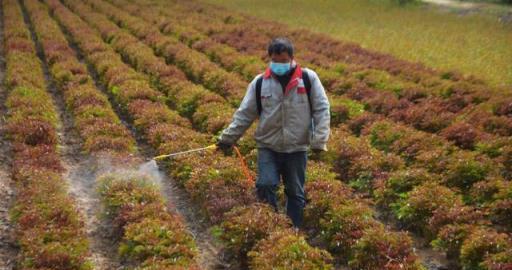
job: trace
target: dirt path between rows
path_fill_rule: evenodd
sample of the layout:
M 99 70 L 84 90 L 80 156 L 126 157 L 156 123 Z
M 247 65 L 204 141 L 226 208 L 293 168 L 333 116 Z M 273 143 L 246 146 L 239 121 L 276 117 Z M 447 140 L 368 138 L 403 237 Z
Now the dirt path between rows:
M 11 155 L 10 144 L 5 137 L 5 122 L 7 110 L 5 106 L 5 102 L 8 95 L 8 92 L 3 83 L 6 69 L 4 46 L 4 38 L 3 9 L 0 8 L 0 269 L 5 270 L 11 270 L 14 268 L 17 251 L 17 248 L 14 236 L 14 228 L 9 216 L 9 209 L 11 208 L 15 194 L 14 184 L 11 178 Z

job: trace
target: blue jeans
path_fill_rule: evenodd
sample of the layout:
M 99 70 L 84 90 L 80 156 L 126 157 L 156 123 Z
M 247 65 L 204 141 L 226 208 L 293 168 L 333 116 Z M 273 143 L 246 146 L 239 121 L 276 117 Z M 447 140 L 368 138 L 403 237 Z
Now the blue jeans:
M 307 157 L 307 152 L 305 151 L 290 153 L 284 153 L 276 152 L 266 148 L 258 148 L 258 177 L 256 183 L 257 194 L 259 199 L 271 205 L 277 210 L 277 199 L 276 192 L 282 176 L 285 187 L 285 193 L 287 197 L 287 201 L 286 206 L 287 210 L 287 214 L 291 219 L 295 227 L 301 227 L 303 218 L 303 211 L 306 201 L 304 191 L 305 176 Z

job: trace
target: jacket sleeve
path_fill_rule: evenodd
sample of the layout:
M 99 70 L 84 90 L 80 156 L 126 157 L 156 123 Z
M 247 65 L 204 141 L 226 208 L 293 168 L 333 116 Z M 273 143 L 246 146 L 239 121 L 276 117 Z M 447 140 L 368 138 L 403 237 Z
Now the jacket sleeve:
M 224 143 L 231 144 L 235 144 L 238 140 L 245 132 L 251 125 L 258 116 L 256 98 L 255 87 L 257 79 L 262 75 L 259 75 L 250 83 L 248 87 L 245 95 L 238 109 L 234 114 L 232 121 L 228 127 L 224 129 L 220 136 L 219 140 Z
M 311 148 L 316 149 L 327 150 L 327 142 L 329 138 L 330 132 L 330 105 L 324 88 L 316 72 L 309 70 L 309 73 L 311 77 L 311 96 L 312 108 L 313 126 L 314 128 L 313 133 L 313 137 L 311 143 Z

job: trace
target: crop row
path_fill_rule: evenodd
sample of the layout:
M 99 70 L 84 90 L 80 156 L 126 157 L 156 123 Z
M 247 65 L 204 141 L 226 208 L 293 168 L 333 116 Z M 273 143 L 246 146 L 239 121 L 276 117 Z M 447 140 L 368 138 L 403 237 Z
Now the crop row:
M 153 54 L 153 50 L 126 31 L 121 29 L 103 15 L 93 12 L 89 7 L 82 3 L 75 3 L 72 7 L 73 11 L 81 15 L 81 18 L 85 20 L 100 32 L 104 41 L 109 41 L 111 45 L 118 53 L 122 55 L 124 60 L 130 63 L 137 71 L 142 72 L 148 75 L 153 83 L 152 86 L 164 94 L 168 98 L 167 103 L 178 111 L 181 115 L 190 119 L 195 127 L 202 131 L 207 131 L 210 133 L 215 133 L 227 125 L 234 110 L 231 104 L 221 96 L 189 81 L 181 70 L 171 65 L 167 65 L 164 59 Z
M 3 1 L 6 65 L 5 82 L 9 92 L 6 102 L 8 113 L 6 124 L 7 138 L 11 141 L 13 152 L 12 175 L 16 183 L 17 193 L 14 205 L 11 211 L 15 226 L 16 238 L 20 247 L 19 265 L 24 269 L 90 269 L 87 259 L 89 245 L 84 227 L 84 220 L 77 210 L 75 203 L 68 194 L 66 181 L 62 177 L 63 167 L 57 150 L 58 146 L 57 130 L 61 124 L 51 96 L 46 90 L 46 83 L 41 62 L 37 56 L 35 47 L 29 30 L 25 23 L 21 7 L 16 0 Z
M 247 84 L 243 79 L 235 74 L 227 72 L 211 61 L 203 54 L 189 48 L 176 39 L 162 35 L 159 31 L 138 18 L 131 16 L 124 16 L 119 24 L 127 26 L 131 33 L 138 37 L 146 44 L 153 48 L 157 54 L 165 58 L 167 62 L 172 63 L 181 68 L 186 75 L 193 81 L 203 84 L 206 88 L 217 92 L 234 104 L 239 104 L 245 93 L 244 90 Z M 96 2 L 97 5 L 103 5 L 99 2 Z
M 243 180 L 243 173 L 237 169 L 237 160 L 227 157 L 212 157 L 213 153 L 206 153 L 203 157 L 194 156 L 174 161 L 171 168 L 171 173 L 176 174 L 189 193 L 202 207 L 213 222 L 217 222 L 224 213 L 235 207 L 249 204 L 255 200 L 249 191 L 251 183 Z M 161 153 L 166 153 L 192 147 L 202 146 L 209 142 L 207 137 L 192 130 L 188 121 L 182 118 L 158 101 L 162 96 L 156 91 L 151 89 L 148 82 L 139 75 L 138 84 L 147 86 L 146 96 L 133 99 L 126 99 L 127 103 L 122 106 L 126 108 L 125 113 L 131 117 L 135 126 L 144 136 L 151 145 Z M 117 86 L 115 82 L 107 79 L 105 75 L 112 69 L 123 70 L 120 74 L 137 74 L 131 69 L 125 65 L 117 54 L 101 40 L 99 36 L 82 21 L 63 6 L 58 1 L 47 1 L 53 13 L 63 27 L 67 29 L 90 63 L 107 85 L 112 95 L 123 95 L 125 88 Z M 281 237 L 292 242 L 285 242 L 286 245 L 303 244 L 301 249 L 306 256 L 304 260 L 322 264 L 328 259 L 318 250 L 307 245 L 301 237 L 295 235 L 291 230 L 283 230 Z M 94 53 L 108 54 L 109 63 L 104 65 L 94 57 Z M 262 259 L 264 264 L 267 256 L 258 256 L 261 252 L 255 250 L 253 256 Z M 95 52 L 88 51 L 92 46 L 83 46 L 85 41 L 89 44 L 94 43 Z M 283 257 L 283 264 L 291 258 Z M 141 106 L 144 102 L 148 105 Z M 272 215 L 280 216 L 273 212 Z M 103 72 L 99 71 L 102 66 Z M 319 253 L 320 257 L 314 256 Z
M 365 84 L 353 84 L 346 94 L 354 99 L 362 101 L 367 110 L 383 115 L 425 131 L 436 133 L 453 142 L 461 148 L 482 150 L 489 147 L 499 148 L 506 144 L 506 138 L 512 131 L 512 120 L 504 116 L 493 116 L 482 102 L 486 97 L 479 94 L 463 93 L 448 93 L 448 100 L 437 98 L 427 98 L 413 90 L 409 95 L 413 95 L 399 99 L 392 93 L 380 91 L 374 88 L 385 84 L 386 75 L 376 69 L 352 74 L 355 78 L 365 80 Z M 146 8 L 136 4 L 129 5 L 125 0 L 112 1 L 121 8 L 128 10 L 141 16 L 146 20 L 155 23 L 165 33 L 172 33 L 189 45 L 193 48 L 203 51 L 222 66 L 245 75 L 244 68 L 244 63 L 250 63 L 246 56 L 233 53 L 232 48 L 215 42 L 193 28 L 183 26 L 177 19 L 171 20 L 172 16 L 162 16 L 153 7 Z M 330 95 L 334 105 L 333 111 L 345 116 L 352 102 L 347 105 L 347 99 L 336 95 Z M 95 3 L 108 13 L 113 19 L 119 23 L 127 22 L 126 16 L 107 8 L 109 4 L 103 3 Z M 342 81 L 352 81 L 355 79 L 342 77 Z M 128 27 L 138 27 L 141 23 L 132 25 L 128 23 Z M 210 47 L 215 49 L 204 51 L 204 47 Z M 233 68 L 231 63 L 241 63 Z M 390 92 L 396 92 L 395 85 Z M 211 54 L 215 51 L 215 55 Z
M 24 2 L 31 20 L 33 24 L 38 41 L 42 47 L 45 59 L 48 64 L 50 73 L 57 87 L 63 95 L 67 110 L 73 115 L 74 125 L 79 132 L 84 142 L 84 150 L 88 153 L 103 151 L 124 154 L 134 153 L 135 149 L 135 141 L 112 109 L 107 97 L 96 88 L 92 79 L 89 75 L 85 64 L 79 62 L 74 52 L 69 46 L 65 37 L 56 23 L 48 17 L 47 9 L 42 9 L 40 4 L 32 0 L 28 0 Z
M 511 186 L 509 181 L 494 177 L 481 178 L 490 173 L 489 168 L 481 161 L 476 160 L 467 162 L 456 158 L 451 161 L 440 153 L 429 153 L 427 149 L 419 149 L 421 140 L 429 139 L 416 137 L 416 144 L 402 149 L 403 151 L 418 150 L 416 158 L 422 159 L 425 163 L 406 167 L 404 161 L 397 154 L 377 150 L 382 148 L 382 134 L 389 134 L 389 130 L 403 130 L 405 127 L 395 126 L 385 121 L 379 121 L 365 128 L 360 138 L 350 136 L 349 131 L 342 128 L 334 130 L 333 135 L 341 139 L 332 142 L 329 147 L 333 150 L 323 159 L 334 161 L 336 170 L 343 180 L 350 183 L 354 187 L 369 193 L 373 197 L 380 208 L 390 213 L 404 226 L 423 235 L 435 248 L 447 253 L 448 257 L 457 260 L 464 269 L 473 269 L 485 264 L 488 269 L 500 269 L 511 262 L 505 259 L 512 243 L 510 236 L 510 210 L 509 212 Z M 482 178 L 464 197 L 455 191 L 454 185 L 462 185 L 465 179 L 473 180 Z M 388 147 L 397 149 L 402 146 L 399 139 Z M 474 205 L 466 205 L 467 201 L 472 201 Z M 381 132 L 384 126 L 388 132 Z M 434 141 L 427 141 L 426 147 Z M 446 160 L 434 160 L 438 158 Z
M 194 241 L 184 227 L 183 223 L 177 215 L 169 213 L 165 207 L 164 200 L 158 189 L 149 185 L 150 179 L 139 179 L 134 176 L 112 175 L 109 179 L 114 178 L 118 181 L 101 180 L 100 195 L 104 202 L 107 215 L 113 220 L 118 227 L 118 235 L 122 236 L 120 254 L 137 262 L 143 267 L 149 267 L 169 265 L 193 265 L 196 254 Z M 32 21 L 37 22 L 34 26 L 39 41 L 42 45 L 46 60 L 49 64 L 51 73 L 59 88 L 63 92 L 67 107 L 74 116 L 75 126 L 80 132 L 85 143 L 84 150 L 90 153 L 107 152 L 111 158 L 127 161 L 128 155 L 135 151 L 135 141 L 114 113 L 106 96 L 96 89 L 85 65 L 79 62 L 74 52 L 69 46 L 67 40 L 54 20 L 49 17 L 48 10 L 42 4 L 35 0 L 26 0 L 25 5 Z M 138 204 L 138 194 L 148 194 Z M 169 231 L 162 237 L 163 227 Z M 135 165 L 135 160 L 131 160 L 131 165 Z M 154 241 L 159 238 L 159 242 Z

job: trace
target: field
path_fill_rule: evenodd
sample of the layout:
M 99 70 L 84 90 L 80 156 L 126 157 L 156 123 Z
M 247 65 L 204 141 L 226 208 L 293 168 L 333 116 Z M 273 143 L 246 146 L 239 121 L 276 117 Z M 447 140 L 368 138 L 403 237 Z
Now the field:
M 342 40 L 355 42 L 368 49 L 389 53 L 398 57 L 444 70 L 460 70 L 467 74 L 473 74 L 488 81 L 494 85 L 512 85 L 512 54 L 510 47 L 512 40 L 512 23 L 501 23 L 498 16 L 489 15 L 499 13 L 500 7 L 489 9 L 485 12 L 462 16 L 454 14 L 447 16 L 446 12 L 439 12 L 419 6 L 399 7 L 386 1 L 356 0 L 334 1 L 284 1 L 266 0 L 262 1 L 222 0 L 206 0 L 205 2 L 219 4 L 240 11 L 250 10 L 252 15 L 289 24 L 296 27 L 302 27 L 321 33 L 325 33 Z M 462 10 L 456 13 L 468 13 Z
M 335 39 L 330 35 L 295 29 L 277 22 L 266 21 L 196 1 L 136 0 L 1 0 L 0 107 L 2 138 L 0 158 L 0 269 L 322 269 L 427 269 L 506 270 L 512 268 L 512 92 L 483 79 L 456 70 L 436 69 Z M 303 65 L 316 70 L 331 100 L 331 137 L 327 152 L 309 157 L 306 187 L 308 201 L 303 229 L 295 232 L 288 217 L 257 201 L 253 190 L 256 171 L 255 124 L 237 145 L 249 165 L 249 178 L 237 157 L 210 151 L 158 161 L 158 168 L 148 161 L 154 156 L 210 145 L 228 123 L 244 96 L 248 83 L 267 66 L 266 45 L 276 34 L 290 37 L 298 47 L 297 60 Z

